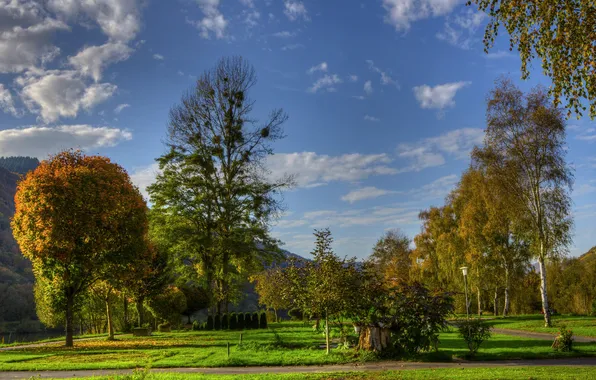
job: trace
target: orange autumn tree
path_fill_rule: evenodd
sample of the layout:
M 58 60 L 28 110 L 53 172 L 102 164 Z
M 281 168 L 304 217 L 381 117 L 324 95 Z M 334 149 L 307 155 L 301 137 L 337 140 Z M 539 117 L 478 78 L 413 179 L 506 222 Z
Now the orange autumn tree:
M 53 303 L 65 311 L 66 346 L 73 346 L 73 315 L 75 300 L 98 280 L 112 280 L 117 273 L 125 273 L 128 265 L 134 264 L 133 256 L 137 255 L 147 232 L 146 204 L 124 169 L 107 158 L 99 156 L 87 156 L 78 151 L 65 151 L 51 157 L 19 182 L 15 198 L 16 211 L 12 221 L 13 233 L 24 255 L 32 261 L 35 275 L 38 281 L 46 279 L 57 288 L 48 290 L 54 299 Z

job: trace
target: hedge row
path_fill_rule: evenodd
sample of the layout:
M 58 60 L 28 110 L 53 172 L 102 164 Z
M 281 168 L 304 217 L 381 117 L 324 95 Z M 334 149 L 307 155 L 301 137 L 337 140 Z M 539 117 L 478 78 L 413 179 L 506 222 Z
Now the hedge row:
M 267 328 L 267 319 L 265 313 L 233 313 L 220 315 L 216 313 L 215 317 L 209 315 L 206 323 L 200 323 L 196 320 L 193 324 L 193 330 L 237 330 Z

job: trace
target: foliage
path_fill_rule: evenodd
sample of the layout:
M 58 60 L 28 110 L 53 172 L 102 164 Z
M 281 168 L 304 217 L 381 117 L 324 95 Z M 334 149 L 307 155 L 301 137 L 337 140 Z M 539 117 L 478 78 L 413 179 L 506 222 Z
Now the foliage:
M 491 326 L 480 319 L 471 319 L 467 320 L 462 320 L 457 322 L 458 330 L 460 335 L 466 343 L 472 357 L 475 355 L 483 342 L 491 337 Z
M 176 325 L 180 324 L 180 317 L 183 311 L 186 310 L 186 298 L 183 292 L 178 288 L 174 286 L 168 286 L 159 294 L 148 299 L 147 303 L 147 307 L 156 318 L 170 323 Z
M 573 330 L 569 329 L 564 325 L 560 326 L 558 337 L 557 335 L 551 347 L 556 351 L 569 352 L 573 350 Z
M 245 328 L 245 314 L 243 313 L 238 313 L 237 316 L 237 329 L 242 330 L 246 329 Z
M 188 283 L 183 285 L 179 286 L 179 288 L 184 294 L 186 301 L 186 309 L 182 313 L 182 315 L 186 316 L 188 320 L 188 323 L 190 323 L 190 319 L 193 314 L 198 311 L 207 308 L 209 305 L 209 298 L 208 290 L 195 285 L 191 283 Z
M 59 286 L 52 294 L 61 294 L 65 301 L 66 345 L 72 345 L 73 329 L 73 310 L 75 298 L 97 280 L 116 273 L 125 273 L 127 267 L 131 265 L 146 233 L 147 225 L 145 202 L 123 168 L 100 156 L 86 156 L 77 151 L 65 151 L 43 162 L 19 183 L 15 201 L 16 210 L 12 223 L 13 233 L 24 255 L 32 261 L 36 277 L 44 277 L 49 280 L 49 284 Z
M 574 111 L 579 115 L 586 109 L 582 102 L 582 98 L 587 99 L 590 106 L 590 117 L 596 116 L 596 47 L 593 42 L 596 38 L 596 17 L 594 17 L 594 5 L 592 1 L 578 0 L 568 0 L 564 2 L 549 0 L 538 3 L 527 0 L 517 1 L 493 0 L 470 0 L 468 4 L 474 3 L 490 17 L 484 37 L 485 51 L 489 50 L 493 45 L 500 27 L 504 27 L 510 37 L 510 50 L 516 48 L 520 52 L 522 79 L 529 78 L 528 64 L 535 58 L 540 58 L 544 73 L 554 82 L 551 91 L 556 106 L 562 97 L 567 100 L 568 116 Z
M 387 231 L 377 242 L 373 248 L 373 252 L 369 258 L 370 261 L 374 263 L 378 272 L 383 274 L 386 283 L 390 283 L 397 284 L 401 282 L 409 282 L 410 278 L 410 271 L 412 263 L 410 243 L 410 238 L 398 229 Z
M 412 284 L 403 284 L 392 290 L 389 300 L 390 327 L 393 333 L 392 338 L 395 345 L 403 352 L 410 354 L 428 351 L 432 348 L 438 350 L 439 338 L 439 333 L 448 329 L 447 316 L 453 312 L 453 299 L 450 293 L 430 291 L 420 283 Z
M 267 324 L 267 314 L 264 312 L 263 311 L 260 315 L 259 327 L 262 329 L 267 329 L 268 325 Z
M 171 328 L 171 326 L 170 322 L 165 322 L 158 325 L 158 331 L 160 332 L 169 331 Z
M 537 88 L 525 95 L 507 79 L 500 79 L 489 96 L 487 107 L 487 128 L 483 149 L 475 148 L 472 155 L 476 165 L 483 170 L 492 179 L 491 186 L 500 187 L 500 193 L 507 194 L 506 210 L 512 215 L 515 234 L 528 243 L 532 255 L 538 259 L 541 276 L 541 295 L 546 325 L 551 324 L 546 290 L 547 284 L 545 262 L 547 258 L 553 258 L 565 253 L 569 244 L 572 225 L 570 191 L 573 180 L 571 169 L 566 162 L 565 121 L 560 110 L 553 106 L 547 93 L 541 88 Z
M 148 188 L 155 218 L 152 224 L 154 235 L 167 246 L 181 268 L 193 269 L 195 279 L 200 279 L 215 293 L 211 304 L 225 307 L 234 299 L 247 276 L 259 270 L 277 248 L 277 241 L 270 236 L 268 225 L 280 208 L 278 193 L 289 184 L 289 180 L 270 181 L 264 168 L 264 161 L 272 152 L 271 143 L 283 137 L 281 126 L 287 118 L 282 110 L 274 110 L 263 125 L 250 118 L 254 103 L 247 92 L 257 83 L 253 67 L 240 57 L 221 59 L 214 68 L 201 75 L 194 88 L 183 97 L 181 103 L 171 109 L 167 137 L 168 152 L 158 159 L 160 171 L 155 183 Z
M 259 321 L 260 317 L 258 312 L 254 312 L 252 315 L 252 328 L 254 329 L 258 329 L 259 327 Z
M 289 287 L 288 280 L 283 271 L 280 267 L 274 267 L 250 277 L 251 281 L 255 284 L 255 289 L 259 297 L 259 304 L 263 305 L 269 309 L 273 309 L 277 318 L 277 311 L 283 309 L 287 309 L 291 306 L 289 300 L 284 298 L 280 290 L 280 289 Z
M 216 314 L 214 317 L 213 321 L 214 325 L 214 330 L 220 330 L 222 329 L 221 316 L 220 314 Z
M 207 317 L 206 325 L 206 329 L 209 330 L 214 330 L 214 320 L 212 315 L 210 313 Z
M 229 316 L 229 328 L 230 330 L 234 330 L 238 329 L 238 318 L 236 313 L 232 312 Z

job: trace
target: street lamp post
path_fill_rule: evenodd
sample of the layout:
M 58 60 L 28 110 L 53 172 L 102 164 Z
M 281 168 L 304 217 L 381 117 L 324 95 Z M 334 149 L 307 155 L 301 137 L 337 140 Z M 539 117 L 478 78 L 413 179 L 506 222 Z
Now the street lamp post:
M 467 283 L 467 279 L 468 267 L 465 266 L 460 268 L 462 271 L 464 278 L 465 289 L 465 293 L 466 311 L 467 319 L 469 319 L 469 303 L 468 298 Z

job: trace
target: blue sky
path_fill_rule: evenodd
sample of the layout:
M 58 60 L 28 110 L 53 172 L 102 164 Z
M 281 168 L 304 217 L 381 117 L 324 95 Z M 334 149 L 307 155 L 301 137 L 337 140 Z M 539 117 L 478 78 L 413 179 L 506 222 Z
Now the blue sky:
M 260 80 L 250 95 L 256 100 L 255 117 L 263 119 L 272 108 L 283 107 L 290 117 L 285 127 L 287 137 L 275 145 L 276 154 L 267 161 L 274 177 L 286 173 L 296 174 L 298 185 L 284 195 L 288 211 L 272 230 L 290 251 L 307 256 L 313 246 L 312 228 L 330 227 L 336 239 L 335 248 L 340 255 L 365 257 L 386 229 L 400 228 L 412 237 L 419 231 L 418 211 L 441 203 L 468 164 L 471 147 L 482 142 L 485 117 L 485 98 L 497 76 L 507 73 L 526 91 L 536 84 L 550 85 L 536 62 L 530 80 L 520 81 L 519 57 L 507 51 L 507 39 L 503 35 L 489 55 L 483 53 L 482 38 L 486 18 L 459 0 L 375 0 L 363 1 L 325 0 L 93 0 L 0 0 L 0 155 L 33 155 L 42 159 L 58 150 L 73 147 L 108 156 L 125 167 L 142 189 L 155 177 L 154 159 L 165 151 L 162 143 L 170 109 L 193 84 L 197 76 L 223 56 L 242 55 L 255 66 Z M 568 121 L 569 160 L 576 168 L 576 183 L 573 195 L 576 227 L 572 255 L 579 255 L 594 245 L 596 206 L 595 123 L 586 118 Z

